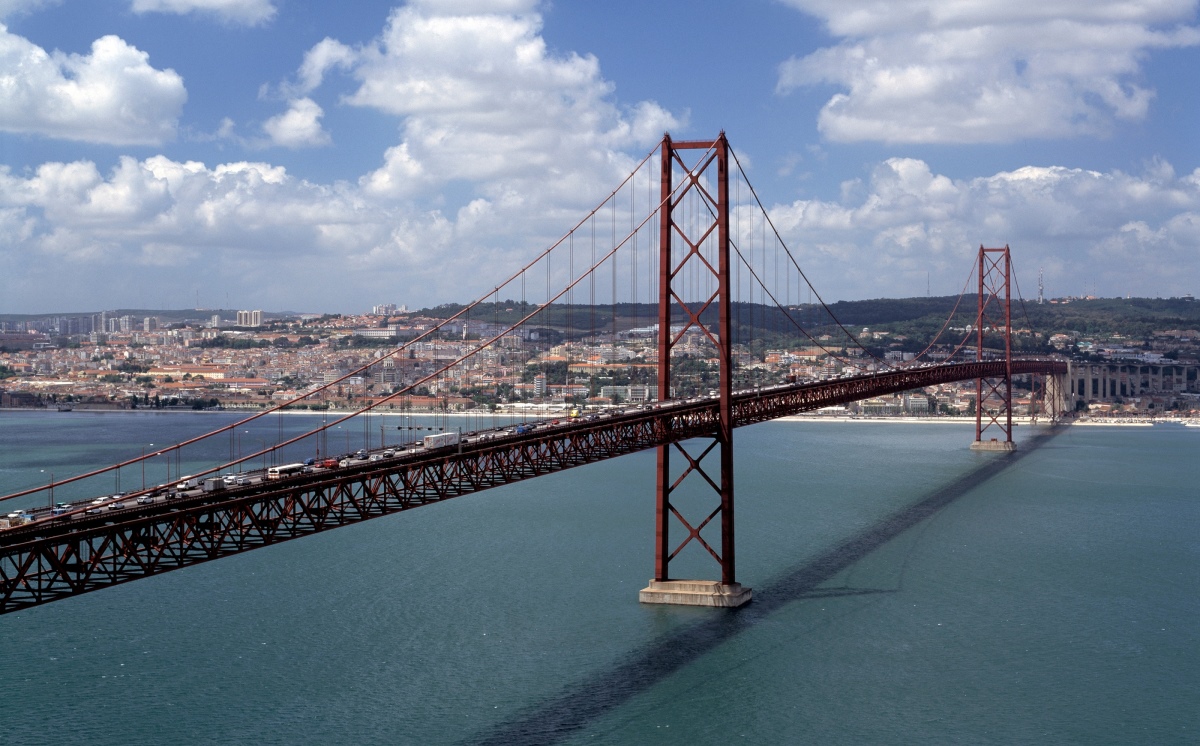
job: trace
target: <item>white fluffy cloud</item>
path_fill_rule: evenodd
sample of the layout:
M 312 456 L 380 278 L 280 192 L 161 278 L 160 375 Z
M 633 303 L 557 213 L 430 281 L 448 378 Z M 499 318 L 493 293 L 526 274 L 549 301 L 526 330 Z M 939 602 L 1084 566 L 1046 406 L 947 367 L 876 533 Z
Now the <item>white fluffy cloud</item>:
M 785 0 L 788 4 L 822 19 L 842 43 L 783 63 L 777 88 L 783 93 L 805 85 L 832 84 L 843 89 L 825 104 L 818 119 L 822 134 L 833 141 L 880 141 L 898 143 L 977 143 L 1106 134 L 1116 120 L 1144 118 L 1154 93 L 1141 85 L 1142 60 L 1150 50 L 1200 44 L 1200 30 L 1188 25 L 1195 17 L 1197 0 L 974 0 L 968 3 L 939 0 L 874 0 L 850 3 L 839 0 Z
M 39 256 L 45 263 L 20 262 L 26 274 L 57 265 L 60 288 L 74 278 L 82 287 L 118 267 L 132 266 L 152 280 L 217 274 L 226 288 L 244 288 L 264 306 L 305 307 L 299 287 L 311 287 L 314 270 L 322 277 L 322 306 L 353 304 L 377 286 L 381 297 L 395 297 L 396 287 L 411 288 L 408 303 L 439 302 L 495 280 L 481 266 L 508 266 L 544 247 L 620 181 L 633 166 L 628 150 L 649 150 L 662 132 L 678 125 L 676 118 L 651 101 L 619 106 L 594 57 L 550 53 L 540 35 L 541 20 L 533 0 L 445 1 L 422 0 L 395 10 L 379 39 L 354 48 L 328 38 L 310 49 L 292 82 L 277 89 L 290 101 L 286 112 L 265 122 L 262 129 L 275 144 L 297 148 L 326 142 L 319 92 L 330 70 L 341 69 L 356 83 L 341 105 L 372 108 L 396 118 L 400 138 L 384 153 L 380 167 L 352 184 L 319 185 L 294 178 L 280 167 L 245 163 L 214 167 L 162 158 L 124 159 L 107 175 L 89 161 L 43 164 L 33 176 L 7 173 L 0 179 L 0 222 L 12 229 L 0 241 L 0 253 Z M 8 303 L 27 309 L 40 305 L 36 297 L 18 297 L 23 283 L 10 274 Z
M 817 279 L 818 287 L 835 288 L 842 298 L 923 295 L 927 271 L 932 277 L 934 294 L 957 293 L 965 279 L 979 245 L 1011 245 L 1014 262 L 1029 291 L 1039 266 L 1045 269 L 1048 292 L 1057 295 L 1079 294 L 1095 285 L 1103 295 L 1176 295 L 1196 292 L 1190 284 L 1200 267 L 1200 170 L 1178 178 L 1168 164 L 1159 162 L 1142 175 L 1061 168 L 1025 168 L 957 182 L 932 172 L 923 161 L 896 157 L 878 165 L 868 182 L 847 184 L 843 201 L 800 201 L 771 209 L 775 221 Z
M 327 37 L 313 47 L 306 53 L 298 73 L 298 82 L 293 86 L 284 88 L 301 95 L 310 93 L 321 84 L 327 71 L 335 67 L 346 69 L 353 66 L 358 58 L 358 52 L 336 40 Z
M 236 292 L 255 285 L 267 296 L 277 272 L 282 283 L 289 267 L 327 267 L 333 259 L 321 237 L 322 229 L 346 222 L 355 212 L 336 191 L 291 179 L 284 169 L 261 163 L 230 163 L 210 169 L 196 162 L 176 162 L 160 156 L 140 161 L 125 157 L 105 176 L 90 162 L 46 163 L 26 178 L 0 174 L 0 209 L 25 228 L 25 238 L 0 243 L 0 255 L 24 256 L 22 270 L 10 279 L 16 305 L 40 306 L 36 288 L 44 289 L 52 274 L 59 293 L 76 293 L 76 297 L 94 297 L 96 277 L 109 277 L 117 296 L 129 296 L 135 289 L 117 279 L 131 277 L 169 291 L 168 297 L 187 297 L 211 283 L 225 283 Z M 31 295 L 21 297 L 28 286 Z
M 321 107 L 309 98 L 301 98 L 290 101 L 288 111 L 265 122 L 263 128 L 274 144 L 290 148 L 312 147 L 328 144 L 331 139 L 321 126 L 320 120 L 324 113 Z
M 187 95 L 182 78 L 172 70 L 157 70 L 149 64 L 148 55 L 115 36 L 104 36 L 93 42 L 90 55 L 49 53 L 0 24 L 0 130 L 36 134 L 54 138 L 109 144 L 157 144 L 172 139 Z
M 269 21 L 276 15 L 276 9 L 272 0 L 131 0 L 131 10 L 136 13 L 149 13 L 156 12 L 177 14 L 181 15 L 196 12 L 214 15 L 227 22 L 254 26 Z
M 128 277 L 138 277 L 138 287 L 150 287 L 191 303 L 194 291 L 210 292 L 212 286 L 274 308 L 359 307 L 364 296 L 394 297 L 398 287 L 430 304 L 462 295 L 465 277 L 477 278 L 480 285 L 489 281 L 468 256 L 491 242 L 490 226 L 483 221 L 449 218 L 436 211 L 418 212 L 369 200 L 350 184 L 319 185 L 291 176 L 284 168 L 265 163 L 237 162 L 212 167 L 158 156 L 141 160 L 125 157 L 106 175 L 91 162 L 47 163 L 25 176 L 0 168 L 0 263 L 8 268 L 3 279 L 4 307 L 36 309 L 62 308 L 69 298 L 98 305 L 131 302 Z M 319 300 L 310 297 L 315 283 L 322 289 Z
M 650 100 L 621 106 L 594 57 L 550 52 L 542 39 L 535 0 L 419 0 L 394 11 L 378 40 L 356 48 L 328 38 L 309 49 L 292 82 L 280 87 L 289 109 L 262 126 L 275 144 L 300 148 L 327 142 L 321 105 L 331 71 L 342 71 L 354 85 L 340 105 L 367 107 L 395 118 L 399 135 L 383 153 L 379 167 L 350 182 L 313 184 L 274 164 L 239 161 L 216 166 L 159 156 L 99 167 L 89 160 L 45 163 L 28 173 L 0 168 L 0 294 L 7 307 L 27 312 L 63 310 L 67 298 L 95 307 L 131 303 L 190 305 L 210 287 L 257 306 L 299 310 L 360 310 L 366 298 L 399 299 L 414 306 L 464 299 L 493 283 L 575 222 L 631 170 L 630 152 L 646 152 L 677 119 Z M 962 181 L 947 178 L 916 159 L 891 159 L 879 164 L 867 181 L 844 184 L 842 199 L 799 201 L 771 211 L 817 285 L 829 298 L 918 295 L 930 271 L 935 293 L 957 292 L 979 244 L 1010 244 L 1026 283 L 1043 265 L 1051 294 L 1076 293 L 1090 282 L 1106 293 L 1177 294 L 1196 290 L 1183 284 L 1200 273 L 1200 170 L 1180 177 L 1165 162 L 1154 163 L 1140 174 L 1031 167 Z M 151 69 L 144 55 L 113 36 L 100 40 L 89 57 L 49 56 L 18 37 L 0 34 L 0 60 L 29 58 L 39 64 L 23 66 L 61 85 L 79 85 L 117 67 L 105 60 L 124 59 L 123 74 L 145 78 L 125 108 L 89 102 L 93 123 L 58 124 L 53 136 L 83 139 L 90 125 L 109 134 L 104 142 L 147 142 L 171 132 L 185 93 L 176 75 Z M 860 4 L 857 16 L 810 0 L 805 8 L 823 10 L 834 31 L 863 46 L 921 24 L 888 11 L 890 4 Z M 74 98 L 53 92 L 34 102 L 31 82 L 1 90 L 13 104 L 0 107 L 0 125 L 8 130 L 52 133 L 39 106 Z M 1101 3 L 1113 17 L 1091 16 L 1094 26 L 1121 22 L 1145 29 L 1179 20 L 1178 5 L 1163 1 L 1157 17 L 1136 13 L 1144 5 Z M 1073 126 L 1140 111 L 1139 98 L 1123 88 L 1106 100 L 1098 94 L 1082 96 L 1095 120 L 1076 116 Z M 173 115 L 131 117 L 160 126 L 127 127 L 128 133 L 113 124 L 139 105 Z M 119 277 L 168 296 L 137 299 Z M 993 17 L 971 17 L 955 26 L 997 25 Z M 927 12 L 988 5 L 930 3 Z M 944 118 L 928 125 L 939 138 L 950 139 Z M 178 84 L 173 110 L 164 103 L 171 79 Z M 927 101 L 947 95 L 938 81 L 931 82 Z M 913 107 L 924 102 L 906 89 L 896 95 Z M 915 126 L 903 114 L 894 127 Z M 11 121 L 42 124 L 20 130 Z M 978 132 L 994 125 L 980 118 Z M 1084 80 L 1064 73 L 1058 81 Z M 62 116 L 63 103 L 48 110 Z
M 6 306 L 61 311 L 63 300 L 44 301 L 46 284 L 79 298 L 94 298 L 97 278 L 136 276 L 145 286 L 165 288 L 192 304 L 193 293 L 211 286 L 277 309 L 360 309 L 364 297 L 395 297 L 398 291 L 409 304 L 433 304 L 478 293 L 541 246 L 498 246 L 497 228 L 519 216 L 537 225 L 520 201 L 476 199 L 452 214 L 437 210 L 417 211 L 373 198 L 353 185 L 317 185 L 291 176 L 285 169 L 265 163 L 239 162 L 212 167 L 158 157 L 141 160 L 124 158 L 106 175 L 90 162 L 48 163 L 23 176 L 0 170 L 0 261 L 6 268 Z M 933 172 L 923 161 L 895 158 L 879 164 L 867 182 L 848 184 L 842 201 L 801 201 L 772 208 L 772 216 L 815 284 L 830 299 L 924 294 L 927 271 L 936 295 L 959 291 L 979 245 L 1010 245 L 1026 295 L 1033 291 L 1037 268 L 1044 267 L 1050 295 L 1077 294 L 1096 285 L 1102 294 L 1173 295 L 1197 291 L 1189 283 L 1200 271 L 1200 170 L 1180 177 L 1161 161 L 1140 175 L 1059 168 L 1026 168 L 958 182 Z M 116 282 L 110 304 L 128 298 L 129 289 Z M 310 295 L 319 275 L 320 302 Z M 568 224 L 555 218 L 558 231 Z
M 312 91 L 332 66 L 350 70 L 360 84 L 345 102 L 386 112 L 401 120 L 402 141 L 389 150 L 380 169 L 362 178 L 363 189 L 377 197 L 405 197 L 432 184 L 461 180 L 475 183 L 490 201 L 521 190 L 531 202 L 552 195 L 557 199 L 580 192 L 578 185 L 593 176 L 595 184 L 609 184 L 627 161 L 618 155 L 626 148 L 648 146 L 679 121 L 652 101 L 622 109 L 613 102 L 613 86 L 601 76 L 598 60 L 590 56 L 550 54 L 540 34 L 541 20 L 535 0 L 470 1 L 420 0 L 394 10 L 379 40 L 356 51 L 328 38 L 310 50 L 298 75 L 298 90 Z
M 40 8 L 57 4 L 62 0 L 0 0 L 0 20 L 23 13 L 30 13 Z

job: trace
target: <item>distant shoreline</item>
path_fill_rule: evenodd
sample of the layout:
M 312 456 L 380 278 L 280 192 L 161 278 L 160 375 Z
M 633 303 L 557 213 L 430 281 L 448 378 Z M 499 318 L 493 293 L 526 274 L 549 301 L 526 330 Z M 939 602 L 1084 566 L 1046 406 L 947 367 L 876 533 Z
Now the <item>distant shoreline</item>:
M 918 424 L 975 424 L 975 417 L 949 416 L 928 417 L 912 416 L 862 416 L 809 414 L 782 416 L 773 421 L 792 422 Z M 471 411 L 449 412 L 421 410 L 374 409 L 369 414 L 399 416 L 406 415 L 462 418 L 481 417 L 500 417 L 513 418 L 542 416 L 549 418 L 566 415 L 564 409 L 513 411 Z M 162 408 L 142 407 L 134 408 L 72 407 L 71 412 L 111 414 L 157 414 L 166 413 L 189 414 L 240 414 L 248 416 L 263 413 L 263 409 L 237 408 L 193 410 L 189 408 Z M 1172 418 L 1097 418 L 1068 420 L 1064 424 L 1079 426 L 1116 427 L 1149 427 L 1155 424 L 1185 424 L 1193 419 L 1176 417 Z M 319 415 L 340 416 L 354 414 L 360 410 L 335 409 L 319 410 L 285 409 L 271 414 L 298 415 Z M 21 412 L 62 413 L 52 407 L 0 407 L 0 412 Z M 1014 424 L 1028 426 L 1032 423 L 1028 417 L 1013 417 Z M 1035 426 L 1043 426 L 1049 421 L 1040 417 Z

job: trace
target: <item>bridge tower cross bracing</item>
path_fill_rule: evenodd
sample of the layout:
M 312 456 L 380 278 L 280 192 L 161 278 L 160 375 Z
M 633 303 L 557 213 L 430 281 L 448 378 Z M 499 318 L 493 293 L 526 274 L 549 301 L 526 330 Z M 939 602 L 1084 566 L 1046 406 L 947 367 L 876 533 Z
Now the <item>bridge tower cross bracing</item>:
M 1070 369 L 1069 363 L 1066 374 L 1031 374 L 1030 425 L 1036 425 L 1039 417 L 1044 416 L 1050 424 L 1059 423 L 1069 410 L 1069 391 Z
M 1070 363 L 1069 362 L 1065 373 L 1051 374 L 1045 376 L 1045 398 L 1049 415 L 1051 422 L 1059 422 L 1071 410 L 1070 381 L 1072 376 Z
M 739 607 L 751 600 L 752 592 L 736 582 L 735 563 L 733 442 L 731 304 L 729 214 L 729 147 L 723 131 L 715 141 L 674 141 L 666 134 L 661 145 L 661 198 L 659 208 L 658 400 L 671 399 L 671 351 L 689 331 L 697 330 L 715 346 L 719 371 L 719 417 L 716 431 L 698 456 L 688 452 L 685 443 L 677 442 L 657 447 L 655 574 L 648 587 L 639 592 L 640 602 L 723 607 Z M 721 580 L 682 580 L 671 577 L 670 562 L 694 541 L 720 565 Z M 671 497 L 687 478 L 707 484 L 717 495 L 720 504 L 708 515 L 686 517 Z M 702 276 L 717 289 L 708 297 L 688 297 L 686 277 Z M 720 532 L 719 550 L 701 534 L 716 519 Z M 686 219 L 676 220 L 676 209 L 686 213 L 682 206 L 687 199 L 700 202 L 704 209 L 692 211 Z M 704 459 L 716 450 L 720 473 L 714 480 Z M 671 470 L 672 456 L 678 453 L 686 462 L 681 474 L 675 476 Z M 670 528 L 679 524 L 688 534 L 673 547 Z M 716 330 L 700 319 L 716 302 Z M 697 163 L 689 167 L 680 151 L 702 153 Z M 673 330 L 672 320 L 676 308 L 683 313 L 683 329 Z M 677 166 L 685 179 L 676 187 L 673 179 Z M 711 187 L 710 169 L 716 169 L 715 195 Z M 697 213 L 707 216 L 697 222 Z
M 999 451 L 1012 451 L 1015 447 L 1012 437 L 1012 356 L 1011 314 L 1011 259 L 1009 247 L 987 248 L 980 245 L 978 260 L 978 311 L 976 321 L 977 346 L 975 359 L 981 363 L 987 354 L 986 341 L 988 331 L 1002 331 L 1005 375 L 999 378 L 976 378 L 976 436 L 970 447 L 974 450 Z M 986 405 L 989 398 L 1000 403 L 996 409 L 988 410 Z M 990 428 L 995 428 L 993 436 L 985 441 L 984 436 Z

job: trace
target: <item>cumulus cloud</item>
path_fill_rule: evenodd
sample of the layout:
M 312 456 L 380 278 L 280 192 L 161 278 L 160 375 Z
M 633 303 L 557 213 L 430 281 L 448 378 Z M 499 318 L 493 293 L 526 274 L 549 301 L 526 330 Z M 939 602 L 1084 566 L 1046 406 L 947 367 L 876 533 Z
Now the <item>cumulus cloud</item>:
M 309 98 L 290 100 L 288 111 L 265 122 L 263 128 L 273 144 L 291 148 L 300 148 L 324 145 L 330 143 L 330 137 L 320 124 L 320 120 L 324 113 L 321 107 Z
M 360 308 L 364 297 L 396 298 L 418 305 L 465 298 L 497 281 L 498 267 L 516 266 L 542 246 L 500 244 L 497 237 L 507 223 L 539 226 L 523 199 L 472 199 L 457 210 L 421 209 L 371 197 L 368 188 L 347 184 L 319 185 L 294 177 L 283 167 L 261 162 L 236 162 L 212 166 L 158 156 L 141 160 L 123 158 L 105 174 L 92 162 L 48 163 L 25 175 L 0 170 L 0 261 L 6 268 L 3 298 L 9 308 L 60 310 L 66 297 L 96 299 L 97 278 L 135 273 L 149 287 L 167 287 L 191 303 L 194 291 L 212 282 L 240 297 L 274 308 Z M 927 271 L 935 294 L 953 294 L 963 286 L 978 246 L 1010 244 L 1024 292 L 1033 290 L 1037 268 L 1043 266 L 1050 295 L 1077 294 L 1095 285 L 1103 295 L 1177 295 L 1192 291 L 1200 266 L 1200 169 L 1179 177 L 1167 163 L 1154 162 L 1141 174 L 1033 166 L 967 180 L 955 180 L 932 171 L 922 160 L 895 158 L 879 163 L 865 183 L 848 186 L 841 201 L 807 200 L 771 207 L 772 218 L 812 279 L 829 299 L 924 294 Z M 130 300 L 121 294 L 92 302 L 110 305 Z M 45 289 L 51 281 L 61 295 L 47 300 Z M 311 296 L 315 276 L 320 276 L 320 299 Z M 551 221 L 559 232 L 567 224 L 556 214 Z
M 123 159 L 107 174 L 88 161 L 42 165 L 34 175 L 0 174 L 0 221 L 11 231 L 0 239 L 0 254 L 40 257 L 49 263 L 20 262 L 25 274 L 58 265 L 57 286 L 69 294 L 68 274 L 82 286 L 116 267 L 133 266 L 149 280 L 202 276 L 214 271 L 229 288 L 249 288 L 262 306 L 298 307 L 293 288 L 310 287 L 314 270 L 322 277 L 323 304 L 354 304 L 377 286 L 382 297 L 395 297 L 396 287 L 412 288 L 406 303 L 436 302 L 468 292 L 464 277 L 483 285 L 494 278 L 479 275 L 480 264 L 507 265 L 538 251 L 630 172 L 634 160 L 628 150 L 649 150 L 665 130 L 678 127 L 679 119 L 650 100 L 621 105 L 594 57 L 548 51 L 534 0 L 419 0 L 393 11 L 379 38 L 355 48 L 327 38 L 310 49 L 293 80 L 278 87 L 289 108 L 261 125 L 270 142 L 291 148 L 327 143 L 320 93 L 331 71 L 342 70 L 353 85 L 340 104 L 373 109 L 396 118 L 398 135 L 375 168 L 354 183 L 312 184 L 265 163 L 212 166 L 163 158 Z M 36 299 L 6 291 L 7 301 L 25 309 L 37 306 Z M 20 283 L 10 274 L 5 291 Z M 93 289 L 76 297 L 96 297 Z
M 967 180 L 955 180 L 935 173 L 921 160 L 894 158 L 877 165 L 867 183 L 850 185 L 843 191 L 855 197 L 838 201 L 805 200 L 771 208 L 773 218 L 820 287 L 835 288 L 842 298 L 923 295 L 927 271 L 932 275 L 935 295 L 958 292 L 979 246 L 1011 245 L 1020 278 L 1030 284 L 1039 266 L 1045 268 L 1048 291 L 1057 295 L 1080 294 L 1084 283 L 1108 295 L 1177 295 L 1196 291 L 1191 284 L 1200 270 L 1200 170 L 1179 179 L 1167 163 L 1152 164 L 1143 175 L 1051 167 L 1029 167 Z
M 364 298 L 397 299 L 415 306 L 465 298 L 497 281 L 492 267 L 516 267 L 570 225 L 631 170 L 630 151 L 648 150 L 665 130 L 679 128 L 679 118 L 650 101 L 621 105 L 594 57 L 548 51 L 534 0 L 418 0 L 394 11 L 378 40 L 354 48 L 328 38 L 312 47 L 283 93 L 288 111 L 263 123 L 264 133 L 280 146 L 304 147 L 328 142 L 319 95 L 332 70 L 343 71 L 353 84 L 342 105 L 367 107 L 396 118 L 399 135 L 376 168 L 353 182 L 316 185 L 272 163 L 243 161 L 212 165 L 160 156 L 99 167 L 91 161 L 45 163 L 29 173 L 0 168 L 0 301 L 14 311 L 62 310 L 65 298 L 86 299 L 95 307 L 131 302 L 128 287 L 100 279 L 138 275 L 138 288 L 162 288 L 191 305 L 195 290 L 216 287 L 257 306 L 296 310 L 361 309 Z M 796 201 L 770 211 L 812 278 L 830 299 L 921 294 L 929 271 L 935 293 L 957 292 L 980 244 L 1010 244 L 1027 286 L 1042 265 L 1051 294 L 1077 293 L 1088 280 L 1106 294 L 1180 294 L 1200 272 L 1200 170 L 1179 176 L 1166 161 L 1152 162 L 1139 174 L 1034 166 L 972 179 L 952 179 L 919 160 L 896 158 L 879 163 L 866 180 L 844 183 L 840 199 Z M 146 56 L 112 36 L 99 40 L 90 57 L 50 56 L 20 38 L 0 33 L 0 60 L 14 49 L 39 64 L 4 63 L 4 69 L 50 70 L 59 85 L 81 85 L 122 58 L 124 75 L 140 71 L 151 84 L 175 76 L 150 69 Z M 811 0 L 805 7 L 823 9 L 832 29 L 860 46 L 917 28 L 981 28 L 1000 23 L 980 10 L 989 4 L 926 4 L 928 13 L 977 12 L 952 24 L 889 14 L 890 3 L 860 4 L 857 15 Z M 1075 14 L 1095 25 L 1130 23 L 1145 30 L 1179 21 L 1178 3 L 1161 0 L 1158 17 L 1138 12 L 1144 5 L 1102 3 L 1111 16 Z M 1134 117 L 1142 104 L 1124 88 L 1109 97 L 1083 96 L 1099 126 L 1125 106 Z M 7 88 L 0 117 L 31 122 L 39 103 L 19 86 Z M 170 89 L 146 84 L 134 107 Z M 117 116 L 88 97 L 97 124 Z M 927 84 L 929 101 L 946 95 L 939 78 Z M 74 100 L 47 84 L 46 102 Z M 945 139 L 946 121 L 933 119 L 930 132 Z M 897 101 L 921 104 L 903 87 Z M 1183 37 L 1188 29 L 1146 31 Z M 232 138 L 233 122 L 225 120 L 220 135 Z M 142 117 L 174 127 L 173 117 Z M 916 126 L 900 115 L 896 127 Z M 1081 70 L 1096 65 L 1082 56 Z M 320 298 L 311 296 L 319 276 Z
M 844 90 L 831 97 L 818 116 L 821 134 L 834 141 L 880 141 L 896 143 L 975 143 L 1107 134 L 1116 120 L 1143 119 L 1153 99 L 1153 91 L 1140 85 L 1143 60 L 1151 50 L 1200 44 L 1200 30 L 1190 24 L 1196 13 L 1196 0 L 982 0 L 967 3 L 938 0 L 873 0 L 851 3 L 834 0 L 784 0 L 788 4 L 821 19 L 841 43 L 781 64 L 777 90 L 785 93 L 803 85 L 830 84 Z
M 318 185 L 292 176 L 285 168 L 262 162 L 235 162 L 214 166 L 157 156 L 141 160 L 124 157 L 106 174 L 90 161 L 45 163 L 27 175 L 0 169 L 0 263 L 9 268 L 0 284 L 4 308 L 59 309 L 69 299 L 102 305 L 128 302 L 129 285 L 98 278 L 125 278 L 136 272 L 140 286 L 166 288 L 191 303 L 194 291 L 215 283 L 231 293 L 271 308 L 358 306 L 366 293 L 393 298 L 400 287 L 415 302 L 435 302 L 462 294 L 464 277 L 477 277 L 479 266 L 470 264 L 469 252 L 492 242 L 491 224 L 446 216 L 436 210 L 416 211 L 367 199 L 351 184 Z M 314 278 L 320 277 L 321 297 L 311 298 Z
M 31 13 L 41 8 L 58 4 L 62 0 L 0 0 L 0 20 L 21 14 Z
M 272 0 L 131 0 L 131 10 L 136 13 L 169 13 L 182 15 L 194 12 L 213 15 L 227 22 L 252 26 L 267 22 L 275 16 L 276 10 Z
M 23 288 L 46 287 L 38 274 L 53 266 L 60 294 L 78 291 L 77 297 L 94 297 L 96 277 L 136 274 L 144 281 L 159 282 L 182 293 L 194 290 L 185 278 L 202 276 L 217 282 L 228 276 L 232 287 L 257 282 L 268 287 L 270 266 L 289 266 L 282 256 L 289 255 L 302 265 L 324 249 L 316 235 L 324 222 L 338 222 L 346 207 L 333 191 L 291 179 L 284 169 L 261 163 L 230 163 L 210 169 L 196 162 L 176 162 L 160 156 L 140 161 L 125 157 L 105 176 L 90 162 L 46 163 L 26 178 L 0 173 L 0 210 L 17 211 L 26 222 L 26 237 L 15 241 L 0 239 L 0 256 L 15 263 L 19 252 L 22 268 L 10 278 L 13 304 L 39 306 L 38 296 L 21 297 Z
M 664 131 L 680 124 L 679 119 L 649 100 L 625 108 L 615 104 L 613 86 L 603 78 L 596 57 L 551 53 L 540 34 L 542 21 L 536 0 L 417 0 L 393 11 L 379 39 L 356 50 L 329 38 L 310 49 L 290 90 L 308 93 L 320 85 L 330 68 L 345 69 L 359 83 L 344 103 L 379 110 L 400 119 L 401 141 L 389 150 L 379 169 L 362 177 L 362 189 L 376 198 L 405 198 L 429 186 L 454 181 L 474 183 L 482 197 L 491 201 L 522 190 L 530 201 L 579 195 L 583 183 L 608 184 L 630 163 L 621 153 L 632 146 L 648 148 Z
M 357 52 L 350 47 L 336 40 L 327 37 L 309 50 L 306 54 L 297 75 L 299 81 L 287 89 L 299 95 L 307 94 L 320 86 L 327 71 L 335 67 L 345 69 L 350 67 L 357 61 Z
M 148 55 L 115 36 L 105 36 L 93 42 L 90 55 L 49 53 L 0 24 L 0 129 L 10 132 L 35 134 L 54 138 L 109 144 L 159 144 L 174 137 L 178 120 L 187 95 L 182 78 L 172 70 L 157 70 L 149 64 Z

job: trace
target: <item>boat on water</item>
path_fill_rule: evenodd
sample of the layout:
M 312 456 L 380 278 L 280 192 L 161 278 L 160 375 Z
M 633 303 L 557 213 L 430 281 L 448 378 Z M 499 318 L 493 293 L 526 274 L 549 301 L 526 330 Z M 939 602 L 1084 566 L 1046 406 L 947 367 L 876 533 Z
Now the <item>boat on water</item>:
M 68 412 L 73 411 L 73 405 L 67 403 L 62 404 L 57 404 L 57 412 Z

